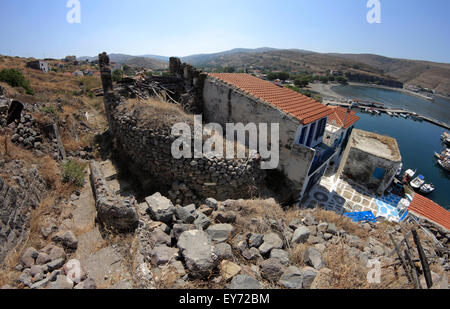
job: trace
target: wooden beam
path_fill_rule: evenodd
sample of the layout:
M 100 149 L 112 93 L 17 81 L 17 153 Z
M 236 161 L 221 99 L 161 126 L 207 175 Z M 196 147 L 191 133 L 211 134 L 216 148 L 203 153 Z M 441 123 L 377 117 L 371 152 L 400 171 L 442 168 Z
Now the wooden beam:
M 402 256 L 399 245 L 396 243 L 392 235 L 393 234 L 389 234 L 391 240 L 394 246 L 396 252 L 402 263 L 403 268 L 406 274 L 409 281 L 409 282 L 413 283 L 412 275 L 411 274 L 408 268 L 408 264 L 406 262 L 404 257 Z
M 428 289 L 431 289 L 433 285 L 432 278 L 427 258 L 422 246 L 421 243 L 419 236 L 416 230 L 412 229 L 413 238 L 417 248 L 423 269 Z

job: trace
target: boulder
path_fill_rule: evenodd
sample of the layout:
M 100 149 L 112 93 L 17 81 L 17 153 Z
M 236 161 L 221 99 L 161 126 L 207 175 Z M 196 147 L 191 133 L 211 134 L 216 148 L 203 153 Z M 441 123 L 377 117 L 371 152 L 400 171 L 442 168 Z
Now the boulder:
M 238 275 L 242 268 L 238 265 L 232 262 L 227 260 L 223 260 L 220 265 L 220 269 L 222 278 L 226 281 L 227 281 Z
M 48 254 L 51 260 L 52 261 L 56 260 L 61 259 L 65 260 L 66 259 L 66 255 L 64 249 L 61 248 L 57 246 L 53 246 L 50 250 Z
M 292 243 L 295 244 L 305 243 L 308 239 L 311 233 L 309 228 L 305 226 L 303 226 L 296 229 L 292 238 Z
M 51 261 L 52 260 L 49 255 L 41 251 L 36 259 L 36 264 L 41 265 L 43 265 Z
M 260 263 L 261 275 L 263 278 L 271 282 L 277 282 L 283 274 L 285 272 L 285 268 L 280 262 L 278 259 L 274 259 L 270 258 Z
M 165 245 L 158 245 L 152 249 L 150 253 L 150 258 L 153 265 L 156 266 L 166 265 L 168 263 L 177 259 L 179 255 L 179 250 L 176 248 L 172 248 Z
M 325 222 L 321 222 L 317 227 L 318 231 L 324 233 L 327 231 L 328 227 L 328 223 Z
M 178 241 L 178 246 L 185 261 L 186 266 L 189 270 L 191 275 L 196 278 L 203 278 L 209 275 L 211 271 L 215 266 L 215 263 L 217 258 L 214 253 L 214 248 L 212 245 L 210 237 L 206 232 L 198 230 L 190 230 L 182 233 Z
M 214 248 L 216 254 L 219 260 L 227 259 L 232 260 L 234 257 L 232 251 L 232 249 L 230 245 L 226 243 L 218 243 L 220 244 L 216 244 Z
M 180 206 L 177 206 L 176 209 L 176 217 L 184 223 L 189 224 L 193 223 L 195 220 L 196 219 L 192 212 L 185 208 Z M 194 212 L 195 210 L 195 205 L 194 207 Z
M 170 224 L 176 211 L 176 209 L 170 200 L 159 193 L 155 193 L 155 194 L 151 196 L 146 198 L 145 200 L 148 205 L 148 210 L 150 214 L 152 219 L 156 221 L 160 221 L 167 224 Z
M 208 227 L 206 231 L 211 238 L 211 239 L 217 243 L 225 242 L 231 235 L 234 230 L 233 226 L 229 224 L 216 224 L 209 227 Z
M 289 289 L 301 289 L 303 286 L 303 272 L 298 268 L 294 266 L 290 266 L 284 273 L 281 277 L 279 282 L 282 287 Z
M 50 278 L 46 278 L 42 280 L 36 282 L 30 286 L 30 289 L 43 289 L 47 287 L 47 286 L 50 282 Z
M 214 209 L 212 210 L 217 210 L 218 208 L 218 204 L 217 200 L 216 200 L 213 198 L 207 198 L 205 201 L 205 203 L 208 207 Z
M 283 242 L 279 235 L 275 233 L 272 233 L 264 235 L 263 239 L 263 243 L 259 248 L 260 253 L 263 255 L 268 255 L 274 249 L 282 249 L 283 247 Z
M 23 272 L 22 272 L 18 279 L 18 282 L 22 283 L 26 286 L 30 287 L 31 285 L 32 280 L 32 276 L 30 271 L 25 271 Z
M 319 251 L 312 247 L 311 247 L 306 250 L 306 251 L 304 255 L 304 263 L 313 267 L 318 270 L 319 270 L 324 267 L 324 263 L 322 258 L 322 254 Z
M 311 226 L 315 224 L 315 220 L 313 216 L 310 214 L 308 214 L 303 218 L 302 223 L 306 226 Z
M 236 220 L 236 215 L 235 213 L 231 211 L 226 211 L 228 212 L 217 212 L 214 216 L 214 221 L 218 223 L 234 223 Z
M 86 278 L 86 274 L 84 270 L 82 269 L 80 261 L 76 259 L 71 259 L 63 266 L 64 273 L 67 277 L 69 279 L 76 284 L 80 283 L 80 282 Z
M 96 283 L 94 279 L 90 278 L 89 278 L 84 281 L 78 284 L 73 288 L 75 289 L 79 289 L 92 290 L 97 289 Z
M 278 259 L 282 265 L 283 264 L 285 266 L 289 266 L 290 262 L 289 254 L 288 252 L 281 249 L 273 249 L 270 254 L 270 258 L 274 259 Z
M 69 230 L 70 231 L 62 231 L 55 234 L 52 238 L 54 242 L 62 244 L 65 247 L 69 249 L 76 250 L 78 246 L 78 241 L 76 237 L 73 232 Z
M 241 253 L 243 257 L 247 260 L 251 261 L 255 261 L 259 259 L 263 259 L 260 252 L 257 248 L 253 248 L 247 249 L 247 248 L 243 250 L 242 249 Z
M 194 230 L 197 228 L 193 225 L 183 224 L 174 224 L 171 233 L 171 237 L 178 241 L 180 235 L 184 232 L 190 230 Z
M 247 290 L 258 289 L 262 289 L 262 286 L 260 282 L 254 278 L 250 276 L 246 275 L 238 275 L 233 278 L 233 279 L 228 289 Z
M 204 214 L 200 212 L 198 215 L 197 219 L 194 221 L 194 225 L 200 230 L 204 230 L 208 228 L 211 224 L 211 222 L 209 218 Z
M 52 289 L 56 289 L 60 290 L 65 289 L 72 289 L 74 285 L 73 281 L 70 280 L 70 279 L 63 275 L 58 275 L 56 281 L 51 283 L 50 284 L 49 288 Z
M 29 248 L 27 248 L 20 258 L 20 262 L 24 267 L 29 268 L 35 264 L 35 259 L 38 257 L 39 253 L 37 250 L 31 247 Z
M 248 244 L 250 248 L 258 248 L 263 244 L 264 240 L 264 235 L 260 234 L 251 234 L 248 241 Z
M 302 269 L 303 275 L 303 288 L 308 289 L 310 288 L 314 280 L 318 273 L 319 272 L 315 269 L 311 267 L 305 267 Z
M 49 272 L 53 272 L 51 271 L 55 270 L 64 266 L 64 263 L 65 259 L 61 258 L 59 259 L 57 259 L 46 264 L 46 265 L 48 268 Z
M 150 240 L 149 240 L 152 247 L 154 247 L 158 245 L 165 245 L 170 246 L 171 244 L 171 237 L 165 233 L 165 232 L 158 228 L 151 233 Z
M 335 224 L 333 223 L 329 223 L 331 224 L 328 224 L 326 232 L 331 234 L 334 235 L 338 235 L 338 230 Z

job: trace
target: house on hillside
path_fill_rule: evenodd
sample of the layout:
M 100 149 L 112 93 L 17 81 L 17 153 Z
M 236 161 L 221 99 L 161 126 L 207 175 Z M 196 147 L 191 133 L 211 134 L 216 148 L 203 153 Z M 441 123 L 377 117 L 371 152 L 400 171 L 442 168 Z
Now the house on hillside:
M 399 147 L 397 142 L 394 138 L 373 133 L 357 129 L 354 129 L 351 134 L 347 145 L 342 157 L 337 176 L 347 178 L 356 183 L 363 186 L 381 196 L 382 196 L 393 181 L 395 176 L 402 164 L 402 159 Z
M 31 61 L 26 64 L 26 67 L 34 69 L 44 71 L 42 72 L 48 73 L 50 69 L 50 66 L 48 62 L 40 60 L 34 60 L 36 61 Z
M 340 160 L 348 142 L 348 140 L 356 122 L 360 120 L 360 119 L 353 110 L 335 106 L 330 106 L 331 109 L 333 109 L 333 113 L 328 117 L 328 122 L 326 126 L 325 134 L 324 139 L 324 143 L 331 147 L 336 147 L 338 155 L 336 155 L 331 163 L 337 165 L 339 164 Z
M 75 70 L 72 74 L 73 76 L 82 77 L 84 76 L 84 73 L 82 71 L 78 70 L 76 72 Z
M 264 123 L 279 123 L 280 129 L 280 162 L 277 170 L 287 177 L 286 183 L 280 182 L 278 190 L 284 192 L 276 192 L 288 197 L 295 198 L 299 201 L 306 195 L 311 188 L 319 182 L 337 152 L 337 147 L 324 144 L 324 136 L 329 115 L 333 114 L 334 110 L 312 99 L 290 89 L 278 86 L 273 83 L 242 73 L 220 73 L 218 74 L 209 74 L 204 83 L 203 96 L 203 114 L 207 122 L 213 122 L 222 124 L 231 123 L 255 124 Z

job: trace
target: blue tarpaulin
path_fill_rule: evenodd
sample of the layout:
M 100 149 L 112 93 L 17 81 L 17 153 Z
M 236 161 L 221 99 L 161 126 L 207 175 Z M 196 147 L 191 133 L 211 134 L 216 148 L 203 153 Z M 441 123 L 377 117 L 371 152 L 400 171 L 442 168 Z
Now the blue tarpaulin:
M 345 213 L 344 216 L 346 216 L 350 218 L 355 222 L 369 222 L 376 223 L 377 221 L 377 219 L 371 211 L 368 211 L 364 212 L 359 212 Z

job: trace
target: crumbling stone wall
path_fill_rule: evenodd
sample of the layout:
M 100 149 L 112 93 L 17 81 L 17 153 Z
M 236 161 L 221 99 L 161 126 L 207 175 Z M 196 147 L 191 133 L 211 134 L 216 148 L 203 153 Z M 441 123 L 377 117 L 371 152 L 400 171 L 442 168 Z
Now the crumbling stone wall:
M 132 198 L 119 199 L 117 196 L 112 194 L 100 169 L 97 162 L 93 161 L 90 164 L 90 179 L 91 185 L 95 198 L 97 213 L 97 221 L 107 227 L 122 232 L 134 230 L 138 226 L 139 218 L 136 209 L 136 201 Z
M 215 158 L 209 159 L 205 156 L 199 159 L 174 159 L 171 153 L 171 145 L 178 137 L 172 136 L 170 128 L 153 129 L 146 127 L 140 127 L 136 121 L 129 114 L 123 115 L 116 112 L 112 115 L 110 125 L 118 147 L 123 155 L 128 158 L 127 163 L 133 174 L 138 175 L 145 187 L 153 191 L 168 192 L 169 197 L 176 203 L 184 206 L 194 202 L 199 202 L 206 197 L 212 197 L 222 200 L 230 198 L 239 198 L 250 197 L 254 188 L 262 179 L 262 172 L 259 168 L 260 164 L 260 156 L 248 159 L 238 159 L 230 160 Z
M 234 159 L 230 160 L 215 158 L 210 159 L 205 156 L 197 159 L 175 159 L 171 153 L 171 145 L 178 137 L 172 135 L 170 126 L 159 128 L 140 124 L 132 111 L 121 113 L 117 107 L 126 103 L 121 101 L 120 97 L 112 91 L 112 87 L 110 75 L 109 60 L 107 54 L 100 54 L 100 59 L 103 87 L 105 91 L 104 96 L 105 108 L 107 112 L 110 128 L 115 141 L 115 145 L 131 173 L 136 176 L 147 193 L 158 191 L 168 195 L 174 203 L 184 205 L 192 203 L 201 203 L 206 198 L 211 197 L 221 200 L 232 198 L 247 198 L 257 194 L 264 177 L 264 173 L 260 168 L 261 159 L 259 155 L 246 159 Z M 172 60 L 170 65 L 172 74 L 185 74 L 187 80 L 192 82 L 192 86 L 198 85 L 200 77 L 197 71 L 193 72 L 190 66 L 180 65 L 178 61 Z M 192 126 L 190 131 L 194 132 Z
M 192 113 L 199 114 L 203 112 L 203 89 L 204 83 L 207 77 L 207 74 L 198 69 L 194 68 L 191 64 L 181 63 L 180 59 L 175 57 L 171 57 L 169 63 L 170 75 L 182 79 L 182 85 L 181 89 L 184 89 L 183 93 L 178 94 L 180 98 L 180 102 L 184 109 Z
M 0 176 L 0 262 L 2 262 L 10 250 L 14 248 L 24 240 L 29 227 L 31 212 L 33 209 L 37 208 L 45 194 L 45 183 L 38 172 L 36 166 L 28 168 L 20 161 L 16 160 L 8 163 L 3 162 L 0 156 L 0 167 L 3 172 L 7 172 L 9 176 L 8 182 L 4 177 Z

